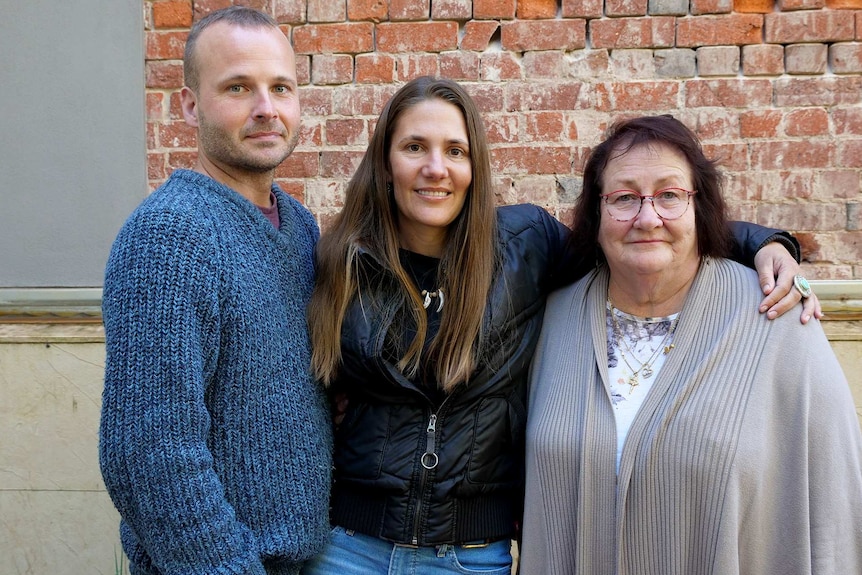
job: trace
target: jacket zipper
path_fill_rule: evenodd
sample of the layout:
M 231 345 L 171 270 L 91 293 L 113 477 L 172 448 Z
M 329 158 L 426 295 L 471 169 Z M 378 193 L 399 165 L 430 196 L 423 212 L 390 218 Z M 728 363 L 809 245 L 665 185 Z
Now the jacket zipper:
M 426 430 L 426 446 L 425 451 L 420 458 L 420 462 L 423 469 L 421 472 L 416 507 L 414 511 L 414 519 L 412 545 L 418 545 L 418 537 L 420 528 L 421 510 L 423 503 L 426 480 L 429 472 L 435 468 L 439 462 L 439 458 L 436 452 L 436 429 L 437 415 L 432 412 Z

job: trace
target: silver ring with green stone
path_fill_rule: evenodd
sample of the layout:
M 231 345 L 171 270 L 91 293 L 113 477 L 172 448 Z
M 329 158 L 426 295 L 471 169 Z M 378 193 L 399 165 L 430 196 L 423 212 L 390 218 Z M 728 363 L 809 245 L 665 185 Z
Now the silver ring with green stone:
M 794 286 L 801 295 L 803 299 L 810 297 L 812 294 L 812 290 L 810 285 L 808 281 L 801 275 L 795 275 L 793 282 Z

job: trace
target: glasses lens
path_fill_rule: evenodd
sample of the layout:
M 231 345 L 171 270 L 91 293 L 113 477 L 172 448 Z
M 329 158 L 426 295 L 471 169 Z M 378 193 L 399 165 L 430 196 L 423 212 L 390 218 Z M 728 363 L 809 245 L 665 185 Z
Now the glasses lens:
M 621 220 L 625 220 L 633 218 L 638 214 L 641 204 L 641 199 L 639 195 L 633 192 L 625 191 L 617 191 L 605 197 L 608 212 L 611 217 Z
M 685 212 L 688 202 L 688 198 L 687 194 L 684 190 L 671 188 L 659 191 L 653 197 L 654 206 L 658 215 L 664 219 L 674 219 L 679 217 Z

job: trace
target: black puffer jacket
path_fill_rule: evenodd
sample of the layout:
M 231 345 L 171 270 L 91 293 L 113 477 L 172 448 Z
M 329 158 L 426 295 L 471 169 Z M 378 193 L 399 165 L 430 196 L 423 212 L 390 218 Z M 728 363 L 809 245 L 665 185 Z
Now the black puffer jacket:
M 498 227 L 502 269 L 495 280 L 485 315 L 486 357 L 473 374 L 469 385 L 461 386 L 438 405 L 384 358 L 384 335 L 398 310 L 384 302 L 354 303 L 345 319 L 342 336 L 343 363 L 335 387 L 348 393 L 348 410 L 336 435 L 335 470 L 332 503 L 333 524 L 399 543 L 429 545 L 511 537 L 520 511 L 522 496 L 523 435 L 526 419 L 526 375 L 540 328 L 543 308 L 553 270 L 562 254 L 567 229 L 539 207 L 527 205 L 498 208 Z
M 473 374 L 469 385 L 459 387 L 439 404 L 400 373 L 384 354 L 386 334 L 398 310 L 392 302 L 363 300 L 352 304 L 345 318 L 342 335 L 343 364 L 333 388 L 348 393 L 348 410 L 336 434 L 335 465 L 331 515 L 333 524 L 394 542 L 421 546 L 512 538 L 521 515 L 528 368 L 539 333 L 546 294 L 561 281 L 570 281 L 588 271 L 561 261 L 567 229 L 537 206 L 525 205 L 498 208 L 501 271 L 495 279 L 485 314 L 484 358 Z M 774 230 L 744 224 L 734 230 L 749 257 Z

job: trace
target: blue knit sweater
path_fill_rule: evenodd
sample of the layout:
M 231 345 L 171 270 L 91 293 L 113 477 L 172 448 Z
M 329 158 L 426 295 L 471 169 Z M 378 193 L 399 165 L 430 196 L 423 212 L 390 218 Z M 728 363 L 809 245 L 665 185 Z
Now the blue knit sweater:
M 327 512 L 331 462 L 330 418 L 323 392 L 309 376 L 310 351 L 305 314 L 314 279 L 313 251 L 319 232 L 310 212 L 274 186 L 281 223 L 278 231 L 255 206 L 234 191 L 201 174 L 181 169 L 141 204 L 124 225 L 113 246 L 107 266 L 103 302 L 107 354 L 100 436 L 100 463 L 105 484 L 121 516 L 121 538 L 134 574 L 289 574 L 324 545 L 329 529 Z

